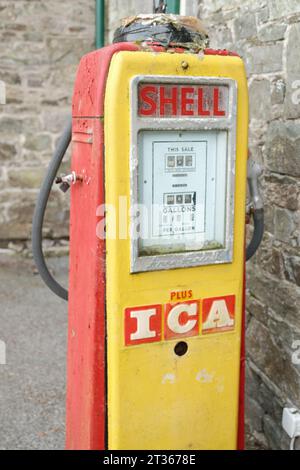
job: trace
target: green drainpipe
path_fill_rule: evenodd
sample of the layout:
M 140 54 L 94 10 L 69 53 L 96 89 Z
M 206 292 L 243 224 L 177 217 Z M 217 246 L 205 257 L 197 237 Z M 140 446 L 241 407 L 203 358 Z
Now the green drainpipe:
M 105 0 L 96 0 L 96 49 L 98 49 L 104 47 L 105 39 Z
M 167 0 L 167 13 L 178 14 L 180 14 L 180 0 Z

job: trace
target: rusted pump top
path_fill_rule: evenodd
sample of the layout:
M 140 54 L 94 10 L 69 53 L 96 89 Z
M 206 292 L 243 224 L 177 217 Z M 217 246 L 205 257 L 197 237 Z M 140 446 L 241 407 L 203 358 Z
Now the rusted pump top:
M 139 44 L 143 43 L 160 45 L 166 47 L 179 47 L 190 50 L 193 52 L 199 52 L 208 47 L 209 43 L 208 35 L 199 19 L 194 17 L 188 17 L 170 14 L 159 14 L 138 15 L 129 17 L 121 20 L 121 25 L 115 30 L 113 43 L 124 42 L 135 42 Z

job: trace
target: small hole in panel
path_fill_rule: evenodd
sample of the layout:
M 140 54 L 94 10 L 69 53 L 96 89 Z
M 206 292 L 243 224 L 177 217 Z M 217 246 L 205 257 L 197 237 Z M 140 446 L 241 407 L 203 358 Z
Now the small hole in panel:
M 181 342 L 177 343 L 174 349 L 174 351 L 177 356 L 181 356 L 185 355 L 188 350 L 188 346 L 186 342 Z

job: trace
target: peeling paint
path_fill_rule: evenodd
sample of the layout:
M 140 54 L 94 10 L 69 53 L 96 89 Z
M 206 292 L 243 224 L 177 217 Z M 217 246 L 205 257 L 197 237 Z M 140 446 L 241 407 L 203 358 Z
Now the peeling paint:
M 199 371 L 197 375 L 196 376 L 196 380 L 201 383 L 212 383 L 214 378 L 215 373 L 214 372 L 210 373 L 207 372 L 206 369 L 202 369 L 204 370 Z
M 225 388 L 224 381 L 224 377 L 220 378 L 218 378 L 216 386 L 216 391 L 221 394 L 222 393 L 223 393 Z
M 164 375 L 162 380 L 162 384 L 170 383 L 173 384 L 176 382 L 176 378 L 175 374 L 169 373 L 168 373 Z

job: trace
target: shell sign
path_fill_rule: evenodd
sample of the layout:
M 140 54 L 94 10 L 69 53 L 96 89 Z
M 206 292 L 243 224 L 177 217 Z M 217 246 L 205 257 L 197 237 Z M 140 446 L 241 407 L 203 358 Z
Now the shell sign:
M 125 309 L 124 321 L 125 345 L 129 346 L 166 340 L 177 339 L 223 332 L 234 330 L 235 324 L 235 295 L 229 295 L 228 296 L 203 299 L 175 303 L 168 303 L 164 305 L 152 305 L 137 307 L 129 307 Z

